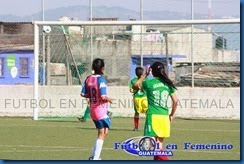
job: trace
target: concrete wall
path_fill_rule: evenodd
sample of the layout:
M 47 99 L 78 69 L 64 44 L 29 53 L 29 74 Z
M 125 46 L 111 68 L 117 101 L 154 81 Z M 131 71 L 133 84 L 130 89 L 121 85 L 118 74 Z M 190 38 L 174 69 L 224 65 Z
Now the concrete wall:
M 39 87 L 39 101 L 35 102 L 33 99 L 33 86 L 26 86 L 21 85 L 17 86 L 0 86 L 0 116 L 33 116 L 32 107 L 38 104 L 39 110 L 39 116 L 79 116 L 84 113 L 87 103 L 85 99 L 79 96 L 81 88 L 80 86 L 63 86 Z M 207 118 L 230 119 L 240 119 L 240 88 L 193 88 L 183 87 L 178 89 L 177 95 L 179 100 L 179 107 L 176 113 L 176 117 L 189 118 Z M 114 99 L 113 104 L 109 104 L 109 110 L 113 112 L 115 116 L 132 117 L 134 113 L 133 107 L 132 96 L 127 87 L 109 86 L 108 89 L 108 94 Z

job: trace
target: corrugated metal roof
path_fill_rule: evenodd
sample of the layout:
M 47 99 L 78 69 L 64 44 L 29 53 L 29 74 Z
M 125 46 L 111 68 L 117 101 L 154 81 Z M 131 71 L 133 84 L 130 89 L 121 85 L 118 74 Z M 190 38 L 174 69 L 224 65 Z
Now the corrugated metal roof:
M 20 24 L 32 24 L 32 22 L 4 22 L 0 21 L 0 25 L 3 24 L 17 24 L 15 25 Z

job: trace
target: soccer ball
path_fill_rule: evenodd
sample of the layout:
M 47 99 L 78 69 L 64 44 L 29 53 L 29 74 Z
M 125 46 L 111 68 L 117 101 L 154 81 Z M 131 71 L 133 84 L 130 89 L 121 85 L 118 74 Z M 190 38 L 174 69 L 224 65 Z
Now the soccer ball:
M 49 26 L 43 26 L 43 32 L 46 33 L 50 33 L 51 31 L 51 27 Z

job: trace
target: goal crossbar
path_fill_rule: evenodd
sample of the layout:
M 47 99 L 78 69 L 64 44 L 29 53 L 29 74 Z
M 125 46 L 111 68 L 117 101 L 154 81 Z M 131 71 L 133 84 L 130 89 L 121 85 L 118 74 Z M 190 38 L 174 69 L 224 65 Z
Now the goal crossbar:
M 87 25 L 91 26 L 100 25 L 170 25 L 191 24 L 191 25 L 196 24 L 219 24 L 236 23 L 240 23 L 240 19 L 210 19 L 206 20 L 166 20 L 140 21 L 69 21 L 65 22 L 61 21 L 34 21 L 33 24 L 40 25 Z

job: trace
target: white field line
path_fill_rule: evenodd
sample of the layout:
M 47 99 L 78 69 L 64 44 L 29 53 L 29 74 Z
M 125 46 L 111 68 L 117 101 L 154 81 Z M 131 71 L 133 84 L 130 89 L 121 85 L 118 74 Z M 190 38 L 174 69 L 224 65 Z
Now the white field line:
M 96 129 L 95 128 L 92 124 L 92 126 L 84 126 L 78 125 L 74 126 L 70 126 L 64 125 L 66 126 L 54 125 L 40 125 L 42 124 L 38 125 L 23 125 L 13 124 L 9 125 L 5 124 L 0 124 L 0 127 L 47 127 L 54 128 L 52 127 L 57 128 L 57 127 L 64 128 L 80 128 L 78 127 L 83 128 L 92 128 Z M 214 132 L 240 132 L 240 130 L 229 130 L 221 129 L 223 130 L 219 129 L 193 129 L 173 128 L 171 128 L 175 130 L 186 131 L 202 131 L 207 132 L 205 131 Z M 124 129 L 126 128 L 117 127 L 113 127 L 113 125 L 111 130 L 116 129 Z M 130 130 L 129 128 L 128 130 Z
M 231 121 L 227 119 L 226 122 L 219 120 L 213 121 L 215 120 L 211 120 L 211 122 L 221 124 L 227 124 L 229 125 L 230 123 L 227 121 Z M 196 121 L 194 120 L 198 121 L 195 119 L 193 120 L 174 120 L 173 123 L 181 123 L 183 122 Z M 127 121 L 121 122 L 117 122 L 113 121 L 113 117 L 112 119 L 112 123 L 115 124 L 130 124 L 132 123 Z M 29 121 L 33 121 L 33 119 L 28 118 L 24 118 L 20 120 Z M 10 118 L 7 118 L 1 117 L 4 118 L 3 121 L 8 121 L 8 120 L 12 121 L 14 119 Z M 41 119 L 38 121 L 51 121 L 55 122 L 55 118 L 54 120 L 49 120 Z M 239 122 L 232 122 L 231 124 L 240 124 L 240 119 Z M 142 117 L 144 118 L 140 118 L 144 120 L 146 118 Z M 92 121 L 91 118 L 89 121 L 93 122 Z M 205 121 L 207 121 L 209 120 L 207 119 L 205 119 Z M 133 121 L 133 118 L 130 119 Z M 79 121 L 76 118 L 77 122 Z M 75 120 L 72 121 L 76 122 Z M 66 120 L 62 121 L 65 122 L 65 121 Z M 204 121 L 203 119 L 200 120 L 203 120 Z
M 16 153 L 33 152 L 54 152 L 71 151 L 75 152 L 84 151 L 91 151 L 92 149 L 92 148 L 70 147 L 72 146 L 44 146 L 26 145 L 0 145 L 0 147 L 7 147 L 13 149 L 11 150 L 0 150 L 0 153 Z M 225 154 L 240 154 L 240 152 L 223 151 L 203 150 L 185 150 L 175 149 L 177 150 L 172 150 L 172 152 L 177 152 L 194 153 L 208 153 Z M 104 148 L 102 149 L 107 151 L 110 150 L 117 151 L 113 149 L 115 148 Z M 34 148 L 34 150 L 32 149 L 18 150 L 22 148 Z M 118 149 L 121 150 L 123 149 Z

